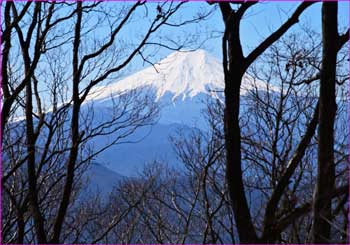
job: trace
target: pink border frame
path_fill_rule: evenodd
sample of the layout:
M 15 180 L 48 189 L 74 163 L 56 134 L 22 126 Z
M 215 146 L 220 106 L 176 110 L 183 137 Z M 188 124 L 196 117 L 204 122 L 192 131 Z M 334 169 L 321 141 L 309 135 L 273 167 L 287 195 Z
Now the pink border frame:
M 0 185 L 0 210 L 1 214 L 0 217 L 0 244 L 2 244 L 2 208 L 2 185 Z M 264 0 L 260 2 L 303 2 L 300 0 Z M 0 179 L 2 179 L 2 142 L 0 142 L 0 163 L 1 161 L 0 168 Z M 135 0 L 104 0 L 104 2 L 135 2 Z M 321 0 L 327 2 L 332 2 L 336 1 L 341 2 L 350 2 L 350 0 Z M 349 99 L 348 114 L 349 128 L 350 130 L 350 101 Z M 0 108 L 2 112 L 2 86 L 0 92 L 0 101 L 1 103 Z M 59 2 L 76 2 L 76 0 L 61 0 L 56 1 Z M 238 1 L 240 0 L 218 0 L 224 2 L 231 2 Z M 16 2 L 26 2 L 29 0 L 10 0 Z M 194 2 L 207 2 L 204 0 L 188 0 Z M 161 2 L 161 0 L 146 0 L 149 2 Z M 78 1 L 91 2 L 95 0 L 77 0 Z M 0 13 L 0 23 L 2 23 L 2 10 Z M 45 2 L 45 0 L 32 0 L 35 2 L 42 1 L 40 2 Z M 2 30 L 0 30 L 0 40 L 2 36 Z M 0 61 L 2 64 L 2 57 L 0 54 Z M 348 175 L 348 179 L 350 182 L 350 172 Z M 348 234 L 350 234 L 350 225 L 348 229 Z M 5 2 L 5 0 L 0 0 L 0 3 Z M 0 78 L 2 82 L 2 77 L 0 72 Z M 0 130 L 0 136 L 2 135 L 1 128 Z M 75 244 L 78 245 L 88 245 L 86 244 Z M 348 140 L 350 146 L 350 136 Z M 303 0 L 306 1 L 315 1 L 313 0 Z M 350 63 L 349 65 L 349 74 L 350 72 Z M 350 17 L 349 19 L 349 27 L 350 25 Z M 350 45 L 349 47 L 349 55 L 350 53 Z M 348 215 L 350 220 L 350 212 Z M 197 245 L 195 244 L 187 244 L 190 245 Z M 173 0 L 176 1 L 182 1 L 180 0 Z M 19 244 L 12 244 L 15 245 L 21 245 Z M 146 245 L 152 245 L 150 244 L 143 244 Z M 299 245 L 297 244 L 290 244 L 293 245 Z M 0 113 L 0 119 L 1 117 L 1 111 Z M 350 155 L 349 157 L 349 163 L 350 161 Z M 349 11 L 350 13 L 350 8 Z M 1 66 L 0 69 L 1 71 Z M 116 245 L 118 244 L 113 244 Z

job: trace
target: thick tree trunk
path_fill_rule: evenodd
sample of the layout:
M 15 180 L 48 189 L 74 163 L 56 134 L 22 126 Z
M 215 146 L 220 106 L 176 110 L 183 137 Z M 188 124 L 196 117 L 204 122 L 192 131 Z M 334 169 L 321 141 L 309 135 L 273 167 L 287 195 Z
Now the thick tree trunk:
M 337 2 L 324 2 L 322 6 L 322 25 L 323 45 L 322 66 L 320 82 L 319 129 L 318 134 L 318 162 L 317 181 L 314 195 L 313 212 L 313 220 L 312 243 L 330 243 L 330 238 L 332 214 L 331 209 L 331 199 L 326 200 L 320 198 L 334 191 L 335 186 L 334 145 L 334 121 L 337 107 L 335 98 L 337 42 L 338 38 L 337 23 Z
M 240 98 L 240 88 L 243 76 L 248 67 L 269 47 L 276 41 L 292 26 L 298 22 L 299 17 L 303 11 L 315 2 L 302 2 L 288 20 L 254 49 L 248 56 L 244 57 L 241 45 L 240 34 L 240 22 L 246 10 L 258 2 L 256 1 L 248 1 L 241 4 L 238 10 L 233 10 L 228 2 L 220 2 L 219 5 L 225 25 L 225 31 L 223 39 L 223 65 L 225 80 L 225 108 L 224 123 L 226 154 L 226 177 L 231 201 L 240 240 L 240 243 L 255 243 L 260 241 L 256 233 L 251 217 L 250 212 L 246 198 L 243 182 L 243 176 L 241 164 L 241 140 L 239 122 Z
M 240 98 L 240 88 L 244 72 L 244 59 L 239 37 L 239 19 L 234 15 L 226 19 L 226 28 L 223 40 L 223 50 L 224 56 L 223 60 L 225 81 L 225 101 L 224 124 L 226 151 L 226 179 L 237 228 L 239 235 L 240 243 L 256 243 L 258 239 L 252 221 L 243 183 L 241 155 L 241 132 L 239 124 Z
M 1 82 L 1 86 L 3 94 L 3 102 L 1 110 L 1 132 L 4 132 L 5 126 L 7 122 L 10 112 L 10 107 L 8 101 L 9 96 L 10 98 L 10 92 L 8 86 L 8 69 L 7 65 L 8 65 L 9 54 L 11 46 L 11 37 L 10 32 L 6 32 L 8 33 L 3 33 L 1 43 L 3 44 L 1 65 L 2 65 L 1 73 L 2 77 Z M 12 3 L 7 1 L 5 7 L 4 16 L 5 30 L 9 30 L 11 25 L 11 21 L 10 8 Z M 3 137 L 3 133 L 1 133 L 1 143 L 2 145 Z
M 240 98 L 239 94 L 240 88 L 241 78 L 239 75 L 234 77 L 234 79 L 228 82 L 231 86 L 227 85 L 225 89 L 226 105 L 224 118 L 225 122 L 225 136 L 227 160 L 226 165 L 226 177 L 231 201 L 240 240 L 240 243 L 253 243 L 257 242 L 257 238 L 253 224 L 251 222 L 251 217 L 245 194 L 245 189 L 243 183 L 241 164 L 241 131 L 239 125 L 239 104 Z

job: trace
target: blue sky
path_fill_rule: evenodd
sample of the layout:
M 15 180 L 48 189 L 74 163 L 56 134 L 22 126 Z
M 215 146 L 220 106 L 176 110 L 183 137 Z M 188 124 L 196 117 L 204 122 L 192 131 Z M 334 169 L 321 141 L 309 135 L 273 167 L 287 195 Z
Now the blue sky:
M 246 54 L 256 46 L 273 31 L 277 29 L 293 12 L 301 2 L 276 2 L 266 1 L 252 6 L 245 15 L 241 23 L 241 37 L 243 48 Z M 180 27 L 170 28 L 164 26 L 155 34 L 156 38 L 170 38 L 174 40 L 183 40 L 186 38 L 198 37 L 198 42 L 191 43 L 190 48 L 197 48 L 201 43 L 200 48 L 204 49 L 221 60 L 222 53 L 221 46 L 221 39 L 224 26 L 220 11 L 217 9 L 207 20 L 197 23 Z M 149 22 L 154 18 L 156 12 L 157 2 L 147 2 L 146 7 L 142 6 L 137 13 L 127 25 L 122 30 L 120 34 L 120 40 L 116 41 L 115 46 L 121 53 L 129 53 L 123 50 L 128 49 L 130 44 L 131 50 L 139 41 L 140 37 L 144 31 L 149 26 Z M 316 32 L 321 32 L 321 10 L 322 2 L 314 4 L 310 7 L 301 15 L 300 22 L 292 27 L 289 32 L 300 31 L 302 26 L 308 26 Z M 182 7 L 173 17 L 173 21 L 187 20 L 198 14 L 198 12 L 205 12 L 215 7 L 217 5 L 210 5 L 204 1 L 186 2 Z M 104 41 L 110 37 L 108 26 L 99 25 L 86 37 L 91 41 L 82 40 L 82 45 L 85 52 L 92 51 L 95 37 Z M 106 79 L 106 83 L 115 81 L 144 68 L 151 64 L 144 62 L 138 55 L 131 63 L 128 67 L 109 79 Z M 339 3 L 339 30 L 344 31 L 349 25 L 349 8 L 350 4 L 347 0 Z M 116 12 L 125 5 L 135 4 L 133 2 L 105 2 L 100 5 L 107 9 L 113 10 L 112 13 Z M 174 51 L 162 48 L 155 52 L 154 51 L 150 61 L 155 63 Z M 84 15 L 83 22 L 85 27 L 89 28 L 96 22 L 96 18 L 91 18 L 91 15 Z M 66 55 L 67 66 L 65 70 L 68 76 L 71 76 L 70 67 L 71 57 Z M 71 42 L 67 42 L 63 49 L 68 51 L 71 50 Z M 70 24 L 74 26 L 75 18 L 64 24 L 69 27 Z M 47 67 L 44 59 L 41 65 L 44 71 Z M 152 47 L 147 49 L 146 54 L 152 52 Z M 46 92 L 46 87 L 41 89 Z M 63 30 L 67 27 L 62 26 Z
M 301 2 L 276 2 L 266 1 L 257 4 L 250 8 L 245 15 L 241 23 L 241 37 L 243 48 L 246 53 L 251 50 L 273 31 L 277 29 L 293 12 Z M 206 40 L 205 36 L 211 32 L 218 37 L 212 38 L 205 42 L 201 47 L 211 53 L 216 57 L 221 58 L 221 36 L 220 34 L 223 30 L 223 23 L 219 9 L 212 15 L 209 19 L 198 24 L 190 25 L 175 29 L 165 33 L 172 36 L 190 35 L 193 33 L 202 35 L 201 41 Z M 298 24 L 294 25 L 289 31 L 290 32 L 301 30 L 301 27 L 306 26 L 317 32 L 321 33 L 321 3 L 315 3 L 303 13 Z M 195 15 L 198 11 L 212 8 L 205 2 L 188 2 L 182 9 L 177 18 L 187 19 Z M 339 31 L 342 32 L 349 26 L 349 11 L 350 3 L 344 1 L 339 3 L 338 11 L 339 21 Z M 155 61 L 159 60 L 171 52 L 170 50 L 162 50 L 152 59 Z M 145 66 L 149 64 L 143 64 L 139 60 L 134 63 L 132 70 L 138 70 Z M 149 3 L 153 5 L 158 3 Z

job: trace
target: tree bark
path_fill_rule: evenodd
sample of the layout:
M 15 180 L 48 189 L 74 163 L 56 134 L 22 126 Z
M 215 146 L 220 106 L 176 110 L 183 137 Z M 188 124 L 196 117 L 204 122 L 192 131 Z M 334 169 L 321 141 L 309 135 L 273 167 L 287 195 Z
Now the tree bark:
M 33 112 L 32 87 L 30 78 L 29 76 L 25 83 L 25 90 L 26 94 L 25 101 L 26 134 L 26 138 L 27 154 L 28 155 L 27 162 L 28 188 L 29 204 L 29 208 L 31 213 L 33 217 L 36 234 L 37 242 L 40 243 L 45 243 L 47 242 L 44 223 L 44 218 L 40 210 L 39 201 L 39 195 L 37 187 L 36 162 L 36 154 L 35 149 L 36 139 L 34 131 Z M 29 74 L 31 69 L 31 62 L 29 54 L 29 47 L 30 39 L 28 38 L 25 42 L 22 38 L 20 42 L 22 50 L 22 54 L 24 63 L 25 74 Z M 33 20 L 29 28 L 28 33 L 29 33 L 33 30 L 37 23 L 39 14 L 41 7 L 41 3 L 36 3 L 34 13 Z M 29 38 L 32 34 L 27 34 Z
M 80 103 L 79 92 L 80 72 L 78 71 L 79 55 L 79 50 L 81 30 L 82 18 L 82 3 L 80 0 L 77 4 L 77 21 L 75 27 L 75 33 L 73 47 L 73 85 L 72 98 L 73 104 L 71 124 L 71 147 L 67 164 L 67 175 L 66 180 L 64 185 L 63 194 L 58 211 L 56 219 L 54 226 L 54 230 L 51 242 L 54 243 L 59 243 L 59 241 L 64 221 L 70 201 L 71 194 L 72 194 L 74 179 L 74 174 L 81 136 L 79 132 L 79 116 L 81 101 Z
M 46 236 L 44 226 L 44 220 L 40 210 L 38 198 L 37 179 L 36 175 L 35 152 L 35 144 L 34 129 L 32 113 L 33 113 L 32 97 L 32 93 L 31 82 L 28 82 L 26 86 L 26 106 L 25 110 L 26 118 L 26 138 L 28 159 L 27 162 L 28 184 L 29 203 L 29 207 L 33 217 L 36 234 L 39 243 L 46 243 Z M 28 65 L 25 66 L 28 67 Z
M 246 10 L 258 2 L 247 2 L 243 3 L 237 11 L 233 10 L 228 2 L 220 2 L 219 5 L 225 25 L 225 29 L 222 46 L 223 50 L 223 64 L 225 84 L 225 100 L 224 123 L 226 154 L 226 179 L 240 241 L 240 243 L 255 243 L 259 242 L 251 217 L 249 208 L 244 189 L 241 156 L 241 132 L 239 124 L 240 98 L 240 88 L 244 74 L 249 67 L 261 54 L 284 34 L 292 26 L 298 22 L 298 18 L 304 10 L 315 2 L 303 2 L 283 25 L 269 36 L 246 57 L 244 57 L 240 38 L 240 22 Z
M 225 89 L 225 101 L 224 124 L 226 151 L 226 180 L 228 187 L 230 198 L 241 243 L 253 243 L 257 242 L 257 236 L 253 225 L 247 200 L 246 199 L 241 166 L 241 131 L 239 125 L 240 95 L 240 87 L 244 71 L 242 67 L 244 60 L 242 49 L 239 38 L 239 23 L 240 19 L 230 13 L 225 5 L 220 5 L 224 18 L 226 27 L 223 39 L 224 65 Z
M 339 37 L 337 29 L 337 2 L 324 2 L 322 6 L 322 40 L 323 44 L 322 65 L 320 81 L 320 94 L 318 144 L 318 158 L 317 181 L 314 196 L 313 213 L 312 243 L 331 243 L 330 238 L 332 214 L 331 209 L 331 199 L 323 200 L 319 197 L 334 192 L 335 184 L 334 145 L 334 121 L 337 108 L 335 95 L 336 75 L 337 41 Z

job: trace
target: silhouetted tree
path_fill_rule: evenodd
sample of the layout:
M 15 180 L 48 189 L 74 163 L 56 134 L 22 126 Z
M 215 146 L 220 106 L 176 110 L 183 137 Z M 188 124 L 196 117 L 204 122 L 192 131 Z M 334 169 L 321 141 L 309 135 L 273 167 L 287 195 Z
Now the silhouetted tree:
M 186 44 L 187 40 L 177 43 L 170 39 L 160 39 L 157 35 L 161 27 L 166 25 L 173 28 L 197 22 L 207 17 L 211 12 L 200 14 L 184 21 L 173 20 L 172 16 L 186 3 L 163 2 L 158 5 L 161 10 L 161 18 L 157 17 L 157 5 L 153 5 L 152 12 L 148 7 L 148 3 L 139 1 L 134 3 L 124 3 L 113 9 L 101 2 L 86 3 L 42 2 L 31 2 L 25 3 L 7 2 L 2 4 L 5 20 L 2 24 L 2 75 L 3 101 L 1 126 L 3 158 L 3 177 L 1 182 L 7 202 L 3 202 L 6 216 L 3 216 L 4 231 L 3 242 L 48 243 L 59 243 L 63 241 L 69 226 L 66 216 L 73 216 L 72 211 L 80 189 L 84 171 L 93 158 L 111 145 L 122 142 L 125 137 L 133 133 L 137 128 L 154 123 L 159 110 L 153 96 L 145 91 L 133 90 L 114 95 L 111 104 L 109 114 L 102 119 L 94 114 L 94 104 L 86 102 L 99 84 L 115 79 L 137 56 L 149 63 L 146 47 L 151 46 L 156 49 L 163 47 L 179 50 Z M 126 46 L 125 30 L 139 14 L 148 20 L 141 32 Z M 92 139 L 112 134 L 116 135 L 107 144 L 99 147 L 92 147 Z
M 225 114 L 224 119 L 225 141 L 227 154 L 226 173 L 226 177 L 227 181 L 236 223 L 241 243 L 253 243 L 259 240 L 254 227 L 245 194 L 243 182 L 241 156 L 241 132 L 239 124 L 240 98 L 240 90 L 243 76 L 250 65 L 269 47 L 276 41 L 292 26 L 298 22 L 298 18 L 304 10 L 310 6 L 314 2 L 303 2 L 295 11 L 288 20 L 284 23 L 261 43 L 248 55 L 244 57 L 240 35 L 240 23 L 244 14 L 249 8 L 257 3 L 257 1 L 248 1 L 244 2 L 237 2 L 241 6 L 236 10 L 232 9 L 230 3 L 226 2 L 219 3 L 220 8 L 225 26 L 224 34 L 222 40 L 223 64 L 225 83 Z
M 318 171 L 313 206 L 313 220 L 312 243 L 331 243 L 332 209 L 332 200 L 323 198 L 326 194 L 334 192 L 335 186 L 335 172 L 334 149 L 334 122 L 337 109 L 336 98 L 336 77 L 337 55 L 339 43 L 338 24 L 338 5 L 336 2 L 322 4 L 322 66 L 320 74 L 320 94 L 318 140 L 318 162 L 317 167 Z

